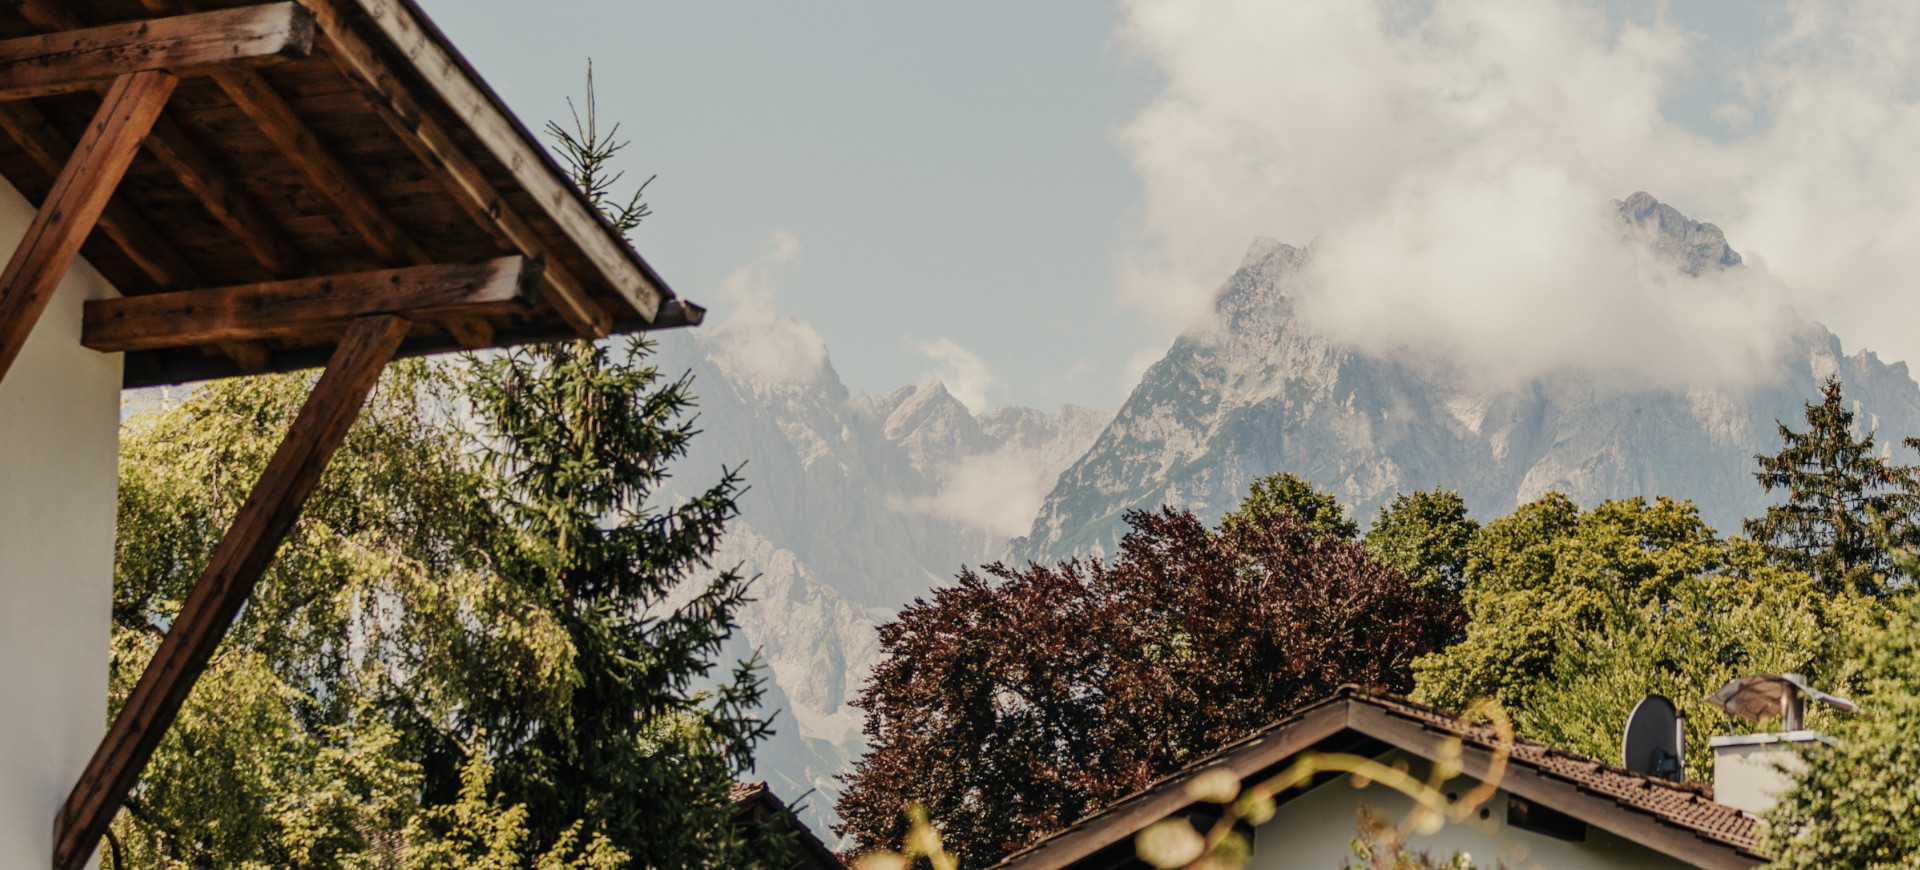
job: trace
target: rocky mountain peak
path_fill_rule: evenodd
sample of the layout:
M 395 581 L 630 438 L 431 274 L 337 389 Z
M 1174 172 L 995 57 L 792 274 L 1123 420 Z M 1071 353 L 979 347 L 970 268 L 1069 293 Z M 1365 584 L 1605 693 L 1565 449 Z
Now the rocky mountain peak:
M 1741 266 L 1742 258 L 1727 242 L 1721 229 L 1713 224 L 1693 221 L 1672 207 L 1662 203 L 1642 190 L 1615 204 L 1618 212 L 1626 225 L 1642 233 L 1655 253 L 1682 265 L 1682 269 L 1687 275 L 1698 276 L 1709 270 Z

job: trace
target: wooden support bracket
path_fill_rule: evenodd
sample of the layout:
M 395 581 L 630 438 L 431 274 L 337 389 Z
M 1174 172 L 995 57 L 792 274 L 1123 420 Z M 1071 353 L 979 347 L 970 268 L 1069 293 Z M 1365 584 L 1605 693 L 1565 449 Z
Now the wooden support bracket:
M 0 276 L 0 380 L 4 377 L 94 226 L 179 80 L 165 72 L 142 72 L 120 77 L 112 88 Z
M 52 33 L 0 41 L 0 102 L 88 90 L 130 73 L 164 70 L 187 76 L 212 68 L 244 64 L 257 65 L 292 58 L 305 58 L 311 51 L 315 31 L 312 15 L 295 2 L 277 3 Z
M 411 324 L 394 315 L 376 315 L 354 321 L 247 501 L 243 504 L 182 609 L 61 810 L 55 828 L 54 870 L 82 870 L 241 608 L 294 523 L 301 508 Z

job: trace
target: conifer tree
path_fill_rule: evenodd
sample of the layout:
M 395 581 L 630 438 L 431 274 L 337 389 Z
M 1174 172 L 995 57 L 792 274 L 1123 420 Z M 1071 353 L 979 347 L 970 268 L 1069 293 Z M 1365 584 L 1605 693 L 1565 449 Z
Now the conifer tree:
M 1806 405 L 1807 432 L 1795 432 L 1783 423 L 1778 426 L 1783 445 L 1777 454 L 1755 456 L 1761 469 L 1754 474 L 1766 492 L 1784 491 L 1785 503 L 1768 508 L 1762 517 L 1743 521 L 1745 534 L 1765 547 L 1775 563 L 1813 576 L 1822 592 L 1886 593 L 1893 570 L 1889 539 L 1903 536 L 1918 485 L 1913 467 L 1896 465 L 1877 455 L 1873 432 L 1853 436 L 1854 414 L 1845 404 L 1840 380 L 1830 377 L 1822 387 L 1821 403 Z

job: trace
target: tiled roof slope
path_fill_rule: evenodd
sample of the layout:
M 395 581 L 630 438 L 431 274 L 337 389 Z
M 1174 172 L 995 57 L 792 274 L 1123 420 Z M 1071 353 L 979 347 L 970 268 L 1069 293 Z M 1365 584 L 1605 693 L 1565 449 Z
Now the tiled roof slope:
M 1705 786 L 1681 784 L 1616 767 L 1531 740 L 1516 739 L 1509 763 L 1523 764 L 1634 809 L 1638 809 L 1668 823 L 1757 856 L 1760 834 L 1758 821 L 1736 809 L 1714 802 Z M 1375 705 L 1394 715 L 1414 720 L 1436 733 L 1461 736 L 1468 743 L 1490 751 L 1499 743 L 1492 726 L 1473 724 L 1442 710 L 1394 696 L 1347 687 L 1339 696 Z
M 1582 792 L 1607 799 L 1645 819 L 1647 823 L 1677 828 L 1760 864 L 1767 859 L 1758 852 L 1760 831 L 1757 819 L 1710 799 L 1711 790 L 1698 784 L 1680 784 L 1616 767 L 1531 740 L 1516 739 L 1509 762 L 1574 786 Z M 1029 865 L 1063 866 L 1056 860 L 1029 861 L 1083 833 L 1111 824 L 1139 823 L 1138 810 L 1181 787 L 1197 773 L 1253 751 L 1285 731 L 1332 705 L 1364 705 L 1415 724 L 1436 736 L 1459 737 L 1465 746 L 1493 753 L 1499 745 L 1497 733 L 1491 725 L 1473 723 L 1452 713 L 1387 693 L 1346 685 L 1330 698 L 1301 709 L 1140 790 L 1003 859 L 993 870 Z M 1632 831 L 1613 831 L 1630 837 Z

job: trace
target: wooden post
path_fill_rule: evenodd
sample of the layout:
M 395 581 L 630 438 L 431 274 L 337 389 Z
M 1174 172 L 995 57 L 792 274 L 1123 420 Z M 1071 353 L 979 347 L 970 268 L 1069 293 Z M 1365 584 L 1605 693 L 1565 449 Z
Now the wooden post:
M 411 325 L 394 314 L 355 319 L 273 458 L 211 558 L 205 571 L 60 812 L 55 828 L 54 870 L 81 870 L 94 851 L 237 614 L 293 524 L 303 504 Z
M 15 251 L 0 278 L 0 380 L 4 378 L 80 248 L 91 231 L 179 80 L 166 72 L 153 71 L 130 74 L 117 79 Z

